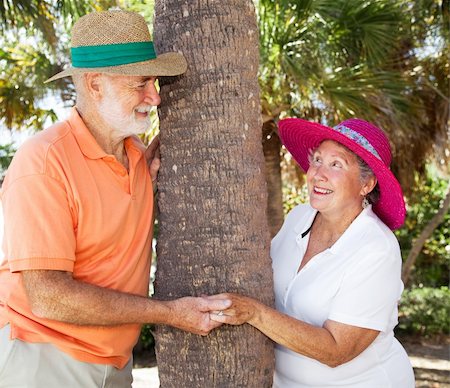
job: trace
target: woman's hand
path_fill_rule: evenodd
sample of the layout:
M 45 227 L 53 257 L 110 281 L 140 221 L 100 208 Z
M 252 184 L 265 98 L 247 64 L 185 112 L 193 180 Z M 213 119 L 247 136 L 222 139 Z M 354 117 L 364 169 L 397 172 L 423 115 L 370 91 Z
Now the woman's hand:
M 221 294 L 206 297 L 211 300 L 222 299 L 231 300 L 231 305 L 228 309 L 217 311 L 210 311 L 210 319 L 219 322 L 232 325 L 240 325 L 246 323 L 250 323 L 255 317 L 257 315 L 259 302 L 251 298 L 237 294 L 229 293 Z

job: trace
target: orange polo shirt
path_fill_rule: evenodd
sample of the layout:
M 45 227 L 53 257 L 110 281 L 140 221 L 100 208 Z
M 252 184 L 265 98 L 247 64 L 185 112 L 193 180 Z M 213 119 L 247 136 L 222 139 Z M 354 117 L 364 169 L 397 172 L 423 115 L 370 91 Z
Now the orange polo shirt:
M 140 333 L 140 325 L 134 324 L 106 327 L 79 326 L 36 317 L 31 311 L 21 280 L 21 271 L 37 269 L 68 271 L 73 273 L 74 279 L 104 287 L 144 296 L 148 295 L 151 252 L 153 197 L 152 184 L 144 153 L 145 147 L 137 137 L 125 138 L 125 146 L 129 162 L 129 172 L 111 155 L 107 154 L 100 148 L 74 107 L 69 119 L 44 130 L 23 144 L 14 156 L 3 185 L 1 196 L 4 220 L 3 252 L 5 257 L 0 258 L 0 328 L 9 322 L 11 329 L 11 337 L 30 342 L 48 342 L 81 361 L 113 365 L 120 368 L 126 365 Z

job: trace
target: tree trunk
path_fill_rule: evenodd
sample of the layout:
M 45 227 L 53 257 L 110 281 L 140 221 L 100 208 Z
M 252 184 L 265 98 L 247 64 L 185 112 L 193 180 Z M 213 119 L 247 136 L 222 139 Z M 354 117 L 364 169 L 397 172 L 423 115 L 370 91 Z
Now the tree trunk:
M 274 237 L 280 229 L 284 221 L 282 189 L 281 166 L 281 142 L 277 133 L 276 123 L 272 120 L 263 123 L 263 148 L 265 160 L 266 174 L 266 179 L 268 190 L 268 196 L 267 215 L 271 237 Z
M 403 265 L 402 276 L 402 280 L 405 285 L 407 284 L 413 267 L 417 258 L 421 251 L 426 241 L 443 220 L 445 216 L 449 210 L 450 206 L 450 184 L 448 190 L 443 202 L 438 211 L 433 217 L 430 221 L 425 227 L 420 234 L 413 242 L 412 247 L 406 260 Z
M 267 200 L 261 137 L 261 121 L 257 75 L 259 57 L 257 28 L 254 7 L 251 0 L 191 1 L 162 0 L 156 2 L 154 33 L 157 52 L 182 51 L 188 62 L 188 70 L 185 75 L 161 82 L 160 134 L 162 163 L 159 176 L 159 211 L 158 265 L 155 287 L 155 298 L 167 300 L 189 295 L 211 294 L 228 291 L 252 296 L 269 305 L 273 304 L 272 274 L 269 253 L 269 235 L 265 213 Z M 156 327 L 156 348 L 161 387 L 270 387 L 272 383 L 273 365 L 272 343 L 257 330 L 248 325 L 238 327 L 223 326 L 204 337 L 193 335 L 165 326 Z

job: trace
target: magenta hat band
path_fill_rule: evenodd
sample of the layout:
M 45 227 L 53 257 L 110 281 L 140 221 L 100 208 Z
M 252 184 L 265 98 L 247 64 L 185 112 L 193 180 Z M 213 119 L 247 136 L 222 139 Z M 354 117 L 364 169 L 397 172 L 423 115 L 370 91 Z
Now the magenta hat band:
M 359 144 L 361 146 L 369 152 L 374 156 L 380 160 L 382 160 L 378 153 L 375 149 L 365 137 L 359 133 L 345 126 L 345 125 L 340 124 L 331 128 L 335 130 L 343 135 Z

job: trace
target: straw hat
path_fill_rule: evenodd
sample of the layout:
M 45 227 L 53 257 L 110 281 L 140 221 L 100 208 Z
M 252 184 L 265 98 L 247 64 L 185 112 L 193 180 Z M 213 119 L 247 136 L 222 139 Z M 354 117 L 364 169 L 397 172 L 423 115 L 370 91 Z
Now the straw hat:
M 142 76 L 174 76 L 184 73 L 188 66 L 182 53 L 170 52 L 156 55 L 148 27 L 143 17 L 135 12 L 116 10 L 117 11 L 96 12 L 88 14 L 77 20 L 73 27 L 71 44 L 72 66 L 48 79 L 47 82 L 78 73 L 89 72 L 98 72 Z
M 380 198 L 373 206 L 373 210 L 382 221 L 392 230 L 397 229 L 404 223 L 406 212 L 402 190 L 399 183 L 389 168 L 392 158 L 389 141 L 383 131 L 370 123 L 359 119 L 350 119 L 343 122 L 334 127 L 330 127 L 317 123 L 295 118 L 290 118 L 279 121 L 279 136 L 284 145 L 305 172 L 309 169 L 309 151 L 316 148 L 325 140 L 332 140 L 343 145 L 360 157 L 370 167 L 377 179 L 380 191 Z

